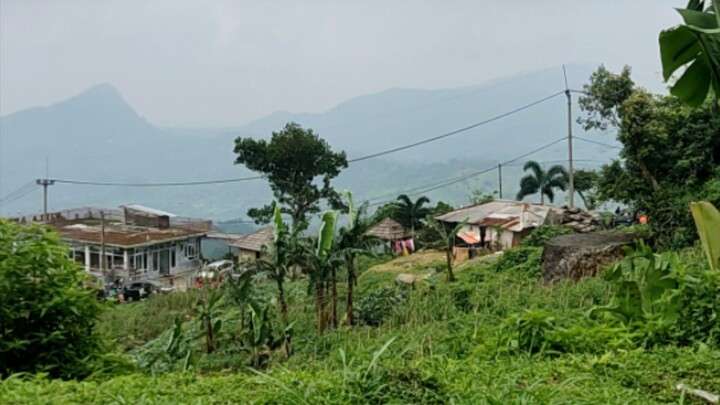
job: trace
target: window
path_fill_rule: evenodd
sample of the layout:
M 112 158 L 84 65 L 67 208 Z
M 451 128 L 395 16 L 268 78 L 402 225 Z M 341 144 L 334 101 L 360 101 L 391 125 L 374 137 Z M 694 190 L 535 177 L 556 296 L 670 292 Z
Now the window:
M 172 268 L 176 267 L 176 250 L 174 246 L 170 248 L 170 264 Z
M 191 243 L 189 243 L 185 245 L 185 255 L 187 259 L 192 260 L 196 258 L 197 253 L 195 244 Z

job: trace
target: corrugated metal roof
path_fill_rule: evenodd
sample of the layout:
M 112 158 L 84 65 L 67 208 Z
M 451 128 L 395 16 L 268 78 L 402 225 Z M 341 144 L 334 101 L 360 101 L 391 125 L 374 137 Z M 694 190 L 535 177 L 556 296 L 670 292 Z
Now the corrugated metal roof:
M 136 211 L 145 213 L 153 215 L 160 216 L 176 217 L 177 215 L 157 209 L 137 204 L 127 204 L 120 207 Z
M 526 228 L 539 226 L 545 224 L 553 209 L 553 207 L 545 205 L 533 204 L 518 201 L 504 200 L 496 200 L 487 203 L 479 204 L 459 209 L 435 217 L 441 221 L 451 223 L 460 223 L 465 221 L 469 224 L 481 226 L 491 226 L 500 225 L 512 231 L 519 231 Z

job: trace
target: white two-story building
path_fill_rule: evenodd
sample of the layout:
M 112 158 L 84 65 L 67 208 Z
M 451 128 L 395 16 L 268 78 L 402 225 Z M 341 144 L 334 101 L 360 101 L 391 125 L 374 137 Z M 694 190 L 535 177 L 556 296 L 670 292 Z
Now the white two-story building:
M 180 290 L 187 288 L 191 285 L 194 276 L 201 266 L 200 251 L 200 240 L 212 230 L 212 221 L 179 217 L 173 214 L 138 205 L 126 205 L 116 209 L 85 208 L 65 210 L 49 214 L 44 222 L 53 227 L 71 248 L 73 258 L 84 266 L 86 271 L 109 283 L 120 277 L 125 281 L 152 279 L 176 286 Z M 21 223 L 34 218 L 20 218 Z

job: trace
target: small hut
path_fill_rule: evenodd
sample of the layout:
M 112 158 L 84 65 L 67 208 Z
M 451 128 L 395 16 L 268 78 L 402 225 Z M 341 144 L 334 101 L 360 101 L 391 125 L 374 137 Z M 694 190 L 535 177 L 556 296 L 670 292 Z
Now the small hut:
M 395 220 L 387 216 L 386 218 L 374 225 L 364 233 L 366 235 L 375 237 L 382 240 L 388 241 L 392 250 L 394 241 L 403 241 L 412 237 L 409 230 Z
M 256 259 L 260 258 L 264 246 L 270 246 L 273 242 L 273 228 L 268 227 L 242 236 L 229 242 L 228 245 L 233 247 L 238 248 L 238 261 L 241 262 L 248 260 Z

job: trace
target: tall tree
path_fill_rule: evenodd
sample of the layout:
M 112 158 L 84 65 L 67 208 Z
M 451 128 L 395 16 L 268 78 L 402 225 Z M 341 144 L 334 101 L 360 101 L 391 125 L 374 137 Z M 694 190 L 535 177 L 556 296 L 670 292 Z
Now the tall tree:
M 720 53 L 720 0 L 690 0 L 686 8 L 677 10 L 683 19 L 685 24 L 660 32 L 659 40 L 664 81 L 670 81 L 675 72 L 686 65 L 686 68 L 680 76 L 673 84 L 670 90 L 672 94 L 691 106 L 698 107 L 705 101 L 709 92 L 714 93 L 716 104 L 720 106 Z
M 411 236 L 415 237 L 415 230 L 422 227 L 424 219 L 429 215 L 432 214 L 432 208 L 428 205 L 430 201 L 427 197 L 422 196 L 413 202 L 408 195 L 404 194 L 398 196 L 395 204 L 394 219 L 401 223 L 402 225 L 411 229 Z
M 716 204 L 720 203 L 720 117 L 709 99 L 698 108 L 689 107 L 677 97 L 653 95 L 642 89 L 631 86 L 628 96 L 616 97 L 610 107 L 613 111 L 618 111 L 617 120 L 609 116 L 594 117 L 603 125 L 617 130 L 617 140 L 623 145 L 619 155 L 622 159 L 603 166 L 600 171 L 597 186 L 597 196 L 600 201 L 610 200 L 625 203 L 647 213 L 658 244 L 664 247 L 678 247 L 693 243 L 697 236 L 693 229 L 693 221 L 687 206 L 690 201 L 705 200 Z M 602 100 L 612 99 L 616 94 L 613 87 L 604 85 L 593 74 L 589 84 L 585 86 L 586 95 L 581 98 L 581 109 L 586 112 L 586 106 L 595 106 Z
M 270 141 L 238 137 L 235 141 L 236 164 L 244 164 L 248 169 L 261 173 L 269 181 L 273 194 L 283 213 L 290 215 L 292 223 L 292 230 L 296 229 L 302 221 L 306 220 L 308 214 L 320 212 L 320 200 L 325 199 L 333 206 L 340 206 L 340 197 L 331 185 L 331 179 L 335 178 L 342 170 L 348 166 L 346 154 L 333 152 L 328 143 L 310 129 L 304 129 L 296 123 L 288 123 L 280 132 L 273 132 Z M 254 208 L 248 211 L 248 215 L 259 223 L 270 223 L 274 210 L 274 203 L 258 209 Z M 321 181 L 317 182 L 318 177 Z
M 597 202 L 595 193 L 598 180 L 598 176 L 597 172 L 593 170 L 579 169 L 574 172 L 574 189 L 580 197 L 585 205 L 586 209 L 591 210 L 595 209 Z
M 546 196 L 551 204 L 554 200 L 556 188 L 565 192 L 567 183 L 567 172 L 563 166 L 559 165 L 552 166 L 549 170 L 545 171 L 537 161 L 527 161 L 523 168 L 524 172 L 530 170 L 532 173 L 523 177 L 520 182 L 520 189 L 517 195 L 517 199 L 520 200 L 529 195 L 540 193 L 540 203 L 543 204 Z

